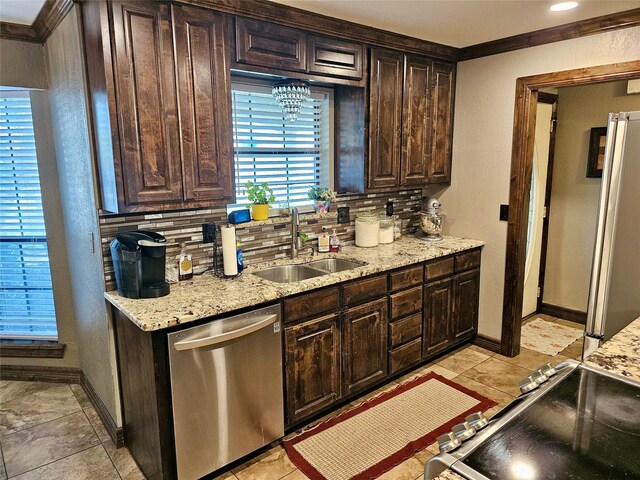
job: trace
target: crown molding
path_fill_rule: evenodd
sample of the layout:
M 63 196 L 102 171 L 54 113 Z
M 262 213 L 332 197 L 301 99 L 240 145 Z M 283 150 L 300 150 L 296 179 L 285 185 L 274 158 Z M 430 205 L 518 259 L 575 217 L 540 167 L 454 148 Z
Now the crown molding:
M 640 8 L 620 12 L 548 28 L 465 47 L 459 50 L 458 61 L 463 61 L 551 43 L 605 32 L 613 30 L 632 27 L 640 25 Z
M 38 43 L 44 43 L 53 30 L 59 25 L 62 20 L 70 10 L 73 4 L 73 0 L 46 0 L 44 5 L 32 25 L 24 25 L 6 22 L 0 22 L 0 38 Z

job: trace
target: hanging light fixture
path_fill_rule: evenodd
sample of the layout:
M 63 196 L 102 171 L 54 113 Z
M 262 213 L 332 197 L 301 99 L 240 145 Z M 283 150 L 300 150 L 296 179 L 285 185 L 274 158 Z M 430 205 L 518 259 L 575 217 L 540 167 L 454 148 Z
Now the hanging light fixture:
M 272 88 L 272 95 L 280 105 L 287 119 L 292 123 L 296 121 L 301 107 L 305 100 L 310 97 L 310 88 L 307 82 L 299 80 L 286 80 L 274 84 Z

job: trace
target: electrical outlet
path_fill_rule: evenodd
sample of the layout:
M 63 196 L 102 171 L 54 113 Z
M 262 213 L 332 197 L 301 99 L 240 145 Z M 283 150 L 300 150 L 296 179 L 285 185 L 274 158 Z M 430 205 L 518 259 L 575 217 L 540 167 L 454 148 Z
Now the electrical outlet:
M 216 243 L 216 225 L 213 221 L 209 223 L 203 223 L 202 226 L 203 239 L 203 243 Z
M 500 221 L 508 221 L 509 211 L 509 205 L 501 204 L 500 207 L 500 212 L 499 217 Z
M 339 207 L 337 210 L 337 220 L 338 224 L 350 223 L 350 214 L 349 207 Z

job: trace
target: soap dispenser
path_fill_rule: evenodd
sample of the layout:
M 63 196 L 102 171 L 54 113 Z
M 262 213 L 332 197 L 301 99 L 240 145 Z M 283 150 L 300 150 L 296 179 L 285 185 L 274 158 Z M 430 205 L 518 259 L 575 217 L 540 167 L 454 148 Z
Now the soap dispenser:
M 332 231 L 332 235 L 331 235 L 329 243 L 330 243 L 330 252 L 332 252 L 336 253 L 340 251 L 340 241 L 337 235 L 335 227 Z

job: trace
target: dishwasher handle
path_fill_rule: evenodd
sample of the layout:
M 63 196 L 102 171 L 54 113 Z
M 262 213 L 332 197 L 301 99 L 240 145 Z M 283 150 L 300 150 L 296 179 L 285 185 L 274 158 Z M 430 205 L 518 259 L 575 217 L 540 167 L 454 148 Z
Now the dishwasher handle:
M 271 315 L 260 316 L 251 324 L 238 329 L 202 338 L 179 341 L 174 344 L 174 348 L 179 351 L 188 350 L 208 346 L 219 344 L 248 335 L 274 323 L 277 317 L 276 313 Z

